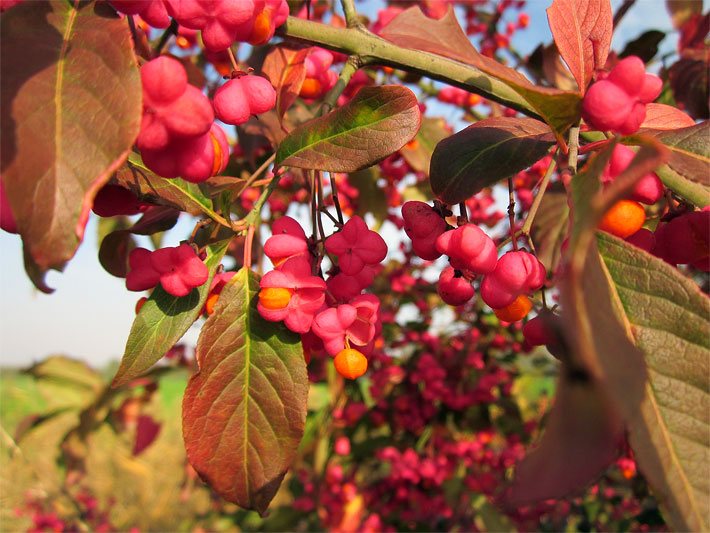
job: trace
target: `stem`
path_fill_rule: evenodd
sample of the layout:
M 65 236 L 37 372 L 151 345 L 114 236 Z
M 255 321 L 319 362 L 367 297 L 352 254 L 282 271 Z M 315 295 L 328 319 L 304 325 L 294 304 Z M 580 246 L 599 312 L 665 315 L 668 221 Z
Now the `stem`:
M 353 0 L 341 0 L 341 7 L 342 7 L 346 22 L 348 28 L 354 28 L 361 27 L 362 25 L 358 17 L 354 4 Z
M 461 219 L 464 224 L 469 222 L 467 207 L 465 202 L 460 202 L 459 205 L 460 217 Z
M 517 252 L 517 239 L 515 229 L 515 211 L 514 188 L 512 178 L 508 178 L 509 199 L 509 203 L 507 211 L 509 219 L 510 233 L 512 242 L 513 250 Z
M 450 84 L 480 95 L 488 99 L 517 110 L 528 116 L 540 118 L 525 99 L 505 83 L 470 65 L 423 51 L 404 49 L 373 34 L 362 27 L 352 28 L 337 28 L 323 24 L 289 16 L 285 25 L 280 28 L 282 35 L 344 53 L 359 56 L 363 66 L 374 64 L 399 68 Z
M 126 16 L 126 17 L 133 40 L 134 46 L 134 48 L 137 48 L 138 43 L 138 39 L 137 30 L 135 24 L 135 22 L 132 15 L 131 15 Z
M 338 195 L 337 188 L 332 171 L 329 175 L 331 189 L 331 193 L 338 218 L 338 222 L 342 225 L 344 224 L 344 219 L 340 204 Z
M 176 35 L 178 27 L 177 21 L 174 18 L 171 22 L 169 27 L 165 30 L 161 36 L 159 41 L 156 46 L 154 50 L 154 56 L 159 56 L 171 36 Z
M 269 183 L 266 189 L 262 193 L 250 212 L 241 222 L 248 226 L 253 226 L 261 219 L 261 210 L 273 191 L 277 187 L 281 177 L 281 173 L 276 171 L 275 170 L 273 179 Z
M 521 229 L 521 233 L 525 235 L 529 235 L 534 219 L 538 210 L 547 187 L 552 176 L 553 175 L 557 165 L 555 159 L 553 158 L 541 182 L 537 193 L 531 206 L 525 221 Z
M 575 125 L 569 129 L 568 154 L 568 169 L 574 176 L 577 172 L 578 157 L 579 147 L 579 137 L 580 129 L 579 125 Z
M 240 69 L 237 60 L 231 47 L 230 47 L 226 49 L 231 63 L 232 65 L 233 71 L 239 71 Z
M 248 225 L 247 232 L 244 245 L 243 266 L 251 270 L 252 258 L 252 252 L 253 242 L 255 230 L 255 225 Z
M 616 28 L 629 9 L 633 6 L 636 0 L 625 0 L 623 4 L 622 4 L 614 15 L 613 20 L 613 25 L 614 29 Z
M 326 238 L 323 226 L 321 214 L 322 212 L 320 208 L 324 206 L 323 196 L 322 181 L 322 177 L 320 171 L 314 171 L 315 181 L 315 189 L 317 192 L 317 220 L 319 232 L 321 239 L 325 240 Z
M 239 196 L 248 188 L 253 185 L 256 178 L 260 176 L 275 160 L 276 153 L 273 153 L 268 159 L 264 161 L 261 166 L 254 171 L 245 182 L 243 186 L 238 193 L 237 196 Z
M 361 65 L 361 61 L 359 57 L 355 56 L 350 56 L 346 62 L 335 85 L 330 90 L 326 95 L 320 110 L 320 114 L 322 115 L 328 112 L 336 106 L 337 101 L 352 77 Z

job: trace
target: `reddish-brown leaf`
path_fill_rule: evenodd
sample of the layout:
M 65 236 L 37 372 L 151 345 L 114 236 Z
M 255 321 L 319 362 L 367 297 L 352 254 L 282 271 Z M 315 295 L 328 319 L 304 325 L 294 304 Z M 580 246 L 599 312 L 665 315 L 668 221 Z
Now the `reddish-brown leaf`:
M 223 290 L 214 313 L 204 325 L 197 346 L 198 373 L 189 380 L 183 402 L 183 433 L 189 461 L 199 474 L 224 498 L 245 508 L 254 509 L 263 514 L 278 488 L 295 455 L 304 430 L 307 406 L 308 380 L 300 339 L 281 324 L 265 321 L 256 310 L 256 300 L 260 285 L 256 275 L 243 268 Z
M 561 56 L 567 64 L 583 95 L 595 71 L 604 67 L 610 48 L 613 29 L 613 21 L 610 0 L 554 0 L 552 4 L 547 10 L 549 24 L 556 44 Z
M 0 106 L 2 179 L 24 243 L 26 268 L 36 285 L 46 291 L 51 291 L 43 282 L 44 273 L 51 268 L 60 270 L 74 254 L 82 238 L 94 195 L 126 157 L 139 130 L 141 118 L 141 85 L 128 27 L 106 4 L 58 1 L 51 2 L 24 2 L 3 14 L 0 23 L 1 46 L 0 73 L 3 88 Z
M 682 111 L 675 107 L 663 104 L 651 103 L 646 105 L 646 117 L 643 123 L 641 124 L 640 129 L 644 129 L 665 130 L 676 129 L 694 126 L 695 122 L 691 117 Z
M 517 71 L 479 53 L 473 46 L 459 24 L 452 8 L 440 20 L 434 20 L 425 16 L 419 7 L 415 6 L 406 10 L 393 19 L 383 30 L 381 36 L 389 41 L 406 48 L 424 51 L 450 58 L 472 66 L 489 76 L 501 81 L 521 97 L 558 133 L 562 132 L 579 118 L 580 97 L 578 93 L 536 86 Z
M 621 419 L 612 406 L 600 386 L 582 374 L 578 376 L 563 375 L 560 381 L 554 405 L 548 418 L 543 436 L 539 443 L 516 468 L 512 486 L 505 499 L 505 505 L 513 507 L 552 498 L 562 498 L 579 491 L 594 481 L 614 459 L 619 441 L 623 433 L 623 425 Z
M 282 141 L 277 150 L 275 165 L 338 172 L 353 172 L 367 167 L 383 159 L 401 148 L 415 137 L 421 124 L 421 113 L 416 96 L 409 88 L 397 85 L 385 85 L 376 87 L 364 87 L 345 105 L 299 126 Z
M 267 76 L 276 90 L 277 96 L 276 109 L 280 120 L 298 96 L 306 76 L 305 59 L 310 49 L 304 49 L 296 51 L 282 47 L 275 47 L 265 58 L 262 68 L 263 73 Z

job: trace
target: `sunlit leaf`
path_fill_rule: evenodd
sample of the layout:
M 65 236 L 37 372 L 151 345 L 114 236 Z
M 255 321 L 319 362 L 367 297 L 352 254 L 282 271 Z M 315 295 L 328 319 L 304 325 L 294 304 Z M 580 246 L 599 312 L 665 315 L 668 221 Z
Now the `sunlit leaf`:
M 214 313 L 203 327 L 197 346 L 198 373 L 190 379 L 183 402 L 183 433 L 190 463 L 220 496 L 245 508 L 254 509 L 263 514 L 277 491 L 295 455 L 304 431 L 307 407 L 308 381 L 305 362 L 299 336 L 289 331 L 282 325 L 263 320 L 256 309 L 256 296 L 259 290 L 258 278 L 247 269 L 241 269 L 223 290 Z
M 581 98 L 579 93 L 562 91 L 558 89 L 535 86 L 519 72 L 479 53 L 473 46 L 457 21 L 455 12 L 451 8 L 443 18 L 434 20 L 424 15 L 419 6 L 414 6 L 399 14 L 384 28 L 381 35 L 389 41 L 409 49 L 420 50 L 447 57 L 474 67 L 482 72 L 481 76 L 472 77 L 471 82 L 485 90 L 490 90 L 490 77 L 500 81 L 508 88 L 550 125 L 557 134 L 561 134 L 579 119 Z
M 654 103 L 646 104 L 646 116 L 640 127 L 641 131 L 646 129 L 665 130 L 677 129 L 695 126 L 695 121 L 688 115 L 679 109 L 675 107 L 663 104 Z
M 613 30 L 611 4 L 608 0 L 554 0 L 551 6 L 546 10 L 551 31 L 558 50 L 562 58 L 570 69 L 583 95 L 595 71 L 604 68 L 611 44 Z
M 666 186 L 695 205 L 702 207 L 710 204 L 710 156 L 710 144 L 708 140 L 710 136 L 710 125 L 706 122 L 688 127 L 669 130 L 645 130 L 644 135 L 653 136 L 670 150 L 670 157 L 667 163 L 655 171 Z M 636 144 L 639 136 L 635 136 L 629 139 L 630 143 Z
M 292 50 L 279 46 L 271 50 L 264 60 L 262 71 L 270 80 L 276 91 L 276 110 L 280 120 L 298 96 L 306 76 L 305 60 L 310 49 Z
M 637 345 L 643 352 L 648 370 L 649 380 L 639 415 L 628 422 L 631 443 L 640 468 L 653 490 L 664 510 L 664 516 L 673 529 L 680 531 L 706 531 L 710 526 L 710 382 L 707 378 L 710 374 L 710 301 L 694 282 L 663 261 L 613 236 L 600 234 L 597 240 L 603 261 Z
M 312 120 L 298 127 L 280 143 L 275 161 L 277 165 L 340 172 L 352 172 L 368 167 L 399 149 L 414 138 L 420 126 L 421 116 L 416 97 L 407 87 L 391 85 L 375 87 L 364 87 L 348 103 L 326 115 Z
M 205 262 L 209 270 L 209 277 L 206 283 L 191 291 L 186 297 L 175 297 L 165 292 L 160 285 L 155 288 L 149 299 L 145 302 L 133 323 L 120 366 L 113 380 L 112 386 L 117 387 L 141 375 L 164 356 L 169 349 L 179 340 L 199 316 L 208 294 L 212 279 L 228 247 L 229 241 L 225 240 L 208 246 L 208 254 Z
M 103 3 L 56 1 L 50 2 L 24 2 L 3 14 L 0 19 L 2 96 L 0 103 L 2 179 L 23 240 L 28 273 L 38 287 L 47 292 L 52 291 L 43 282 L 45 272 L 50 269 L 61 270 L 75 252 L 83 237 L 85 226 L 95 194 L 126 157 L 139 130 L 141 118 L 141 85 L 128 25 Z

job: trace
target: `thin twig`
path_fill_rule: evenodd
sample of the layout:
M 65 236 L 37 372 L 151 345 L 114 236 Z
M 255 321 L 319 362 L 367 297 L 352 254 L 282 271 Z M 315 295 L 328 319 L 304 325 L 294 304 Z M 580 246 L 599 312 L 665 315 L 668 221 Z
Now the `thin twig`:
M 174 18 L 171 22 L 169 27 L 165 30 L 161 36 L 159 41 L 156 46 L 154 50 L 154 56 L 156 57 L 160 55 L 164 47 L 167 43 L 170 37 L 177 34 L 178 26 L 177 22 Z
M 508 178 L 509 202 L 507 211 L 509 219 L 510 232 L 513 248 L 513 250 L 517 250 L 517 239 L 515 233 L 515 211 L 514 188 L 512 178 Z
M 336 211 L 338 219 L 339 224 L 342 225 L 344 224 L 344 219 L 340 204 L 339 199 L 337 188 L 334 177 L 332 172 L 330 172 L 329 175 L 331 189 L 331 193 Z
M 550 180 L 557 166 L 554 156 L 541 182 L 537 193 L 534 199 L 524 223 L 521 229 L 521 233 L 525 235 L 529 235 L 535 217 Z
M 616 28 L 629 9 L 633 6 L 636 0 L 625 0 L 619 8 L 615 14 L 613 18 L 613 27 Z
M 235 72 L 240 70 L 239 65 L 232 49 L 230 47 L 226 49 L 233 69 Z

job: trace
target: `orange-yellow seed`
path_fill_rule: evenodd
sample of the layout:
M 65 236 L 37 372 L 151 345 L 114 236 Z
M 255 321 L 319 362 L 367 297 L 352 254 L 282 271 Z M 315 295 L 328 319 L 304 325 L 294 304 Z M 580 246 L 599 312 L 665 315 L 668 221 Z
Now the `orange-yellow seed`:
M 519 295 L 512 303 L 505 307 L 500 309 L 494 309 L 494 313 L 501 321 L 510 322 L 515 322 L 527 316 L 532 308 L 532 302 L 526 295 Z
M 303 83 L 299 94 L 301 97 L 310 99 L 320 97 L 322 90 L 322 86 L 319 80 L 314 78 L 306 78 Z
M 216 293 L 212 293 L 214 294 L 209 295 L 205 303 L 205 311 L 207 315 L 212 315 L 220 295 Z
M 267 7 L 260 13 L 256 17 L 254 21 L 251 37 L 249 43 L 253 45 L 258 45 L 265 44 L 270 38 L 272 31 L 272 25 L 271 12 L 272 10 Z
M 637 232 L 644 224 L 646 217 L 644 208 L 640 203 L 630 200 L 620 200 L 611 207 L 604 215 L 599 225 L 599 229 L 607 232 L 624 239 Z
M 265 308 L 271 310 L 278 310 L 286 308 L 290 301 L 293 291 L 286 288 L 274 288 L 270 287 L 261 289 L 259 293 L 259 303 Z
M 217 175 L 222 169 L 222 148 L 216 136 L 212 133 L 210 133 L 210 137 L 212 142 L 214 156 L 212 170 L 212 176 Z
M 337 372 L 346 379 L 355 379 L 361 376 L 367 371 L 368 363 L 367 359 L 360 351 L 350 348 L 346 348 L 338 353 L 334 359 L 334 364 Z

